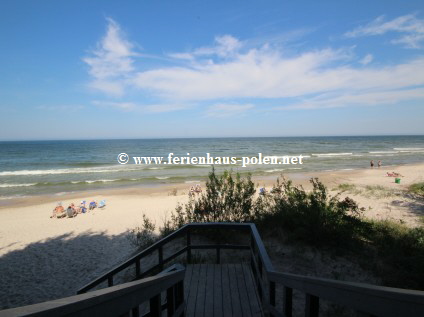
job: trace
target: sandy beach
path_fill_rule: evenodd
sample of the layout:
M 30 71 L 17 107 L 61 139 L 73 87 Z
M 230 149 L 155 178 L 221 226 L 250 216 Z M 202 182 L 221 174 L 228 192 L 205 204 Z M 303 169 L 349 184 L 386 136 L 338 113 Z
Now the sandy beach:
M 143 212 L 155 222 L 157 229 L 174 209 L 178 203 L 187 202 L 189 185 L 185 184 L 174 185 L 158 186 L 154 188 L 136 188 L 102 191 L 104 192 L 83 192 L 60 196 L 40 196 L 11 201 L 0 207 L 0 273 L 2 277 L 2 285 L 0 289 L 0 300 L 1 308 L 13 307 L 76 294 L 76 290 L 92 279 L 129 256 L 134 250 L 127 237 L 129 230 L 141 224 Z M 355 199 L 361 207 L 365 207 L 364 216 L 376 219 L 390 219 L 404 222 L 410 226 L 420 225 L 419 216 L 424 215 L 423 203 L 407 195 L 403 192 L 411 184 L 424 181 L 424 164 L 357 170 L 333 171 L 303 174 L 291 174 L 287 175 L 296 183 L 308 187 L 309 177 L 319 177 L 335 195 L 339 184 L 352 184 L 354 188 L 341 194 Z M 51 219 L 50 215 L 57 202 L 61 201 L 65 207 L 72 202 L 78 204 L 82 200 L 89 201 L 93 199 L 98 201 L 105 199 L 107 204 L 106 208 L 79 215 L 75 218 Z M 256 184 L 270 188 L 275 181 L 278 175 L 253 178 Z M 395 182 L 395 177 L 388 177 L 385 173 L 394 171 L 402 174 L 400 185 Z

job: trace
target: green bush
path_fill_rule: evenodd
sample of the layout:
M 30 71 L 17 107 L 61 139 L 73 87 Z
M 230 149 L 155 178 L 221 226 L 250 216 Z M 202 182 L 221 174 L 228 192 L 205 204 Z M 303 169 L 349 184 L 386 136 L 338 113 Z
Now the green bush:
M 424 182 L 419 183 L 413 184 L 409 186 L 409 191 L 414 194 L 419 196 L 424 197 Z
M 373 221 L 362 218 L 362 211 L 354 200 L 348 197 L 342 200 L 339 195 L 333 196 L 329 195 L 328 190 L 317 178 L 311 179 L 312 190 L 307 191 L 301 186 L 294 186 L 290 180 L 279 179 L 268 195 L 255 195 L 256 189 L 249 175 L 243 177 L 230 171 L 225 172 L 220 176 L 216 176 L 214 168 L 209 175 L 204 193 L 196 198 L 191 198 L 187 204 L 178 206 L 160 230 L 162 236 L 166 235 L 188 223 L 195 222 L 254 222 L 262 233 L 274 232 L 279 233 L 284 232 L 284 236 L 294 241 L 322 247 L 329 247 L 338 252 L 345 252 L 359 259 L 369 268 L 373 268 L 386 284 L 391 286 L 424 289 L 424 228 L 410 228 L 402 224 L 390 221 Z M 143 215 L 143 226 L 132 231 L 134 244 L 147 246 L 156 240 L 153 232 L 156 226 Z M 208 232 L 208 238 L 217 240 L 224 239 L 224 233 L 216 232 Z
M 151 245 L 156 242 L 158 238 L 154 232 L 156 225 L 143 213 L 143 222 L 141 226 L 130 230 L 128 236 L 128 238 L 131 244 L 138 248 L 143 249 Z

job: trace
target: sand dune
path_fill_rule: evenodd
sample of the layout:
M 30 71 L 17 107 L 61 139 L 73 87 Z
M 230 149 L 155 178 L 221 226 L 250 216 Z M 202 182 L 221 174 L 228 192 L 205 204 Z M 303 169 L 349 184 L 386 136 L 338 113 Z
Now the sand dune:
M 0 272 L 2 279 L 0 290 L 0 304 L 2 308 L 24 305 L 75 294 L 77 289 L 131 254 L 134 250 L 127 238 L 127 231 L 141 224 L 143 213 L 155 221 L 158 227 L 178 204 L 187 201 L 187 183 L 150 189 L 137 188 L 109 191 L 102 193 L 77 193 L 59 198 L 65 206 L 71 202 L 77 203 L 81 200 L 106 199 L 107 207 L 103 210 L 96 209 L 92 212 L 80 215 L 72 219 L 54 219 L 48 218 L 59 197 L 37 197 L 11 202 L 8 207 L 3 206 L 0 210 Z M 358 201 L 361 207 L 366 207 L 365 216 L 380 219 L 401 220 L 412 226 L 418 225 L 418 215 L 424 215 L 422 203 L 405 196 L 395 195 L 380 198 L 375 197 L 376 193 L 366 192 L 366 186 L 379 185 L 394 193 L 403 191 L 412 183 L 424 181 L 424 165 L 405 166 L 376 169 L 303 174 L 290 174 L 291 178 L 297 183 L 307 186 L 309 178 L 315 176 L 324 181 L 330 189 L 342 183 L 354 184 L 364 192 L 354 194 L 344 193 Z M 276 175 L 254 179 L 257 184 L 269 187 L 276 180 Z M 387 171 L 394 171 L 403 174 L 401 184 L 395 184 L 394 178 L 385 176 Z M 178 188 L 177 196 L 169 196 L 170 188 Z

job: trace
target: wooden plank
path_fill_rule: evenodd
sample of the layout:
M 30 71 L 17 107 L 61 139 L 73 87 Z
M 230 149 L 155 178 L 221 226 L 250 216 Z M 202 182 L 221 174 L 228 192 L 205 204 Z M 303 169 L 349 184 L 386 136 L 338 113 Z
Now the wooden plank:
M 222 312 L 223 312 L 222 316 L 226 317 L 230 317 L 233 316 L 232 307 L 231 293 L 230 284 L 229 272 L 229 268 L 228 264 L 224 264 L 226 265 L 221 265 L 221 277 L 222 299 Z
M 205 295 L 204 316 L 207 317 L 213 317 L 214 315 L 214 291 L 215 293 L 214 286 L 214 273 L 215 267 L 218 271 L 220 269 L 218 265 L 211 264 L 207 264 L 206 267 L 207 272 L 206 273 L 206 290 Z
M 214 268 L 214 279 L 213 277 L 214 286 L 213 284 L 214 290 L 214 295 L 213 293 L 214 298 L 213 300 L 214 304 L 213 315 L 217 317 L 219 317 L 223 316 L 223 296 L 222 281 L 222 277 L 223 265 L 215 265 Z
M 249 299 L 247 294 L 246 285 L 244 281 L 244 274 L 242 264 L 235 264 L 234 266 L 236 279 L 237 283 L 237 287 L 239 295 L 241 307 L 241 309 L 243 316 L 251 316 L 251 311 L 250 306 Z
M 190 265 L 192 269 L 191 276 L 191 282 L 189 285 L 190 289 L 189 296 L 186 301 L 187 303 L 187 308 L 186 312 L 187 316 L 194 316 L 197 296 L 197 291 L 199 279 L 199 274 L 200 266 L 198 265 Z
M 262 316 L 263 314 L 262 307 L 259 300 L 259 297 L 256 290 L 256 286 L 254 283 L 254 279 L 253 274 L 248 264 L 243 264 L 244 280 L 250 304 L 251 314 L 253 316 Z
M 239 291 L 237 283 L 236 271 L 235 266 L 234 264 L 229 264 L 228 267 L 229 271 L 230 291 L 231 295 L 232 307 L 233 316 L 243 316 L 241 304 L 240 299 Z
M 206 278 L 207 268 L 206 264 L 201 264 L 197 266 L 199 266 L 198 287 L 197 292 L 196 303 L 194 313 L 195 316 L 204 316 L 205 299 L 206 291 Z
M 186 268 L 186 272 L 184 281 L 184 292 L 186 296 L 187 300 L 190 296 L 191 286 L 192 274 L 193 270 L 193 266 L 191 265 L 187 265 Z

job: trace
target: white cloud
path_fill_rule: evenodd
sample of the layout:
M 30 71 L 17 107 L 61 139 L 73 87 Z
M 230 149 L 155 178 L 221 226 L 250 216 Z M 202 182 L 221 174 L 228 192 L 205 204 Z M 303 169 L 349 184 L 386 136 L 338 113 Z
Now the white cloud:
M 120 102 L 100 101 L 92 101 L 92 105 L 93 104 L 100 107 L 110 107 L 115 108 L 126 111 L 132 111 L 138 108 L 138 107 L 135 103 L 129 102 Z
M 162 66 L 143 71 L 136 70 L 132 61 L 136 54 L 132 52 L 134 46 L 129 42 L 124 40 L 116 23 L 109 19 L 108 31 L 94 57 L 95 62 L 91 62 L 91 73 L 94 78 L 93 87 L 117 95 L 123 94 L 128 87 L 159 100 L 159 104 L 145 105 L 121 103 L 109 103 L 112 106 L 130 111 L 155 112 L 166 112 L 180 110 L 202 101 L 212 101 L 216 105 L 206 110 L 207 114 L 213 116 L 223 116 L 240 113 L 253 107 L 250 99 L 257 98 L 280 101 L 285 98 L 302 98 L 315 106 L 328 107 L 340 106 L 342 101 L 349 105 L 357 105 L 373 103 L 394 102 L 405 100 L 409 92 L 424 85 L 424 56 L 400 63 L 383 66 L 373 62 L 373 54 L 368 54 L 359 61 L 363 66 L 358 68 L 353 53 L 354 48 L 310 50 L 300 54 L 287 56 L 281 48 L 269 45 L 257 47 L 228 35 L 215 38 L 214 45 L 195 49 L 190 52 L 176 52 L 170 55 L 177 66 Z M 249 103 L 244 105 L 218 103 L 223 100 L 236 100 L 242 98 Z M 410 18 L 406 18 L 400 22 L 393 23 L 376 32 L 393 29 L 395 24 L 406 25 Z M 364 27 L 351 32 L 350 37 L 372 32 Z M 413 94 L 414 98 L 421 98 L 421 94 Z M 385 95 L 391 96 L 391 100 L 381 97 Z M 416 31 L 420 28 L 409 26 Z M 309 96 L 317 96 L 314 100 Z M 332 99 L 326 99 L 330 94 Z
M 424 57 L 401 64 L 377 68 L 365 68 L 357 69 L 347 63 L 350 59 L 349 53 L 343 50 L 334 50 L 330 49 L 308 52 L 293 58 L 287 58 L 280 55 L 278 51 L 253 49 L 244 54 L 239 54 L 231 60 L 219 63 L 202 64 L 198 63 L 185 67 L 173 67 L 161 68 L 137 73 L 133 82 L 136 87 L 166 98 L 185 100 L 211 100 L 223 98 L 283 98 L 338 91 L 345 91 L 403 89 L 411 86 L 424 84 Z
M 51 111 L 63 111 L 72 112 L 80 110 L 84 108 L 84 106 L 82 105 L 41 105 L 36 107 L 38 110 Z
M 126 40 L 124 35 L 119 26 L 114 20 L 107 18 L 108 24 L 106 34 L 97 45 L 96 49 L 91 51 L 91 56 L 83 58 L 83 61 L 90 67 L 89 72 L 93 79 L 91 87 L 113 95 L 122 95 L 125 84 L 123 82 L 128 75 L 134 70 L 133 63 L 133 57 L 138 55 L 133 50 L 134 45 L 130 42 Z
M 240 115 L 249 110 L 255 107 L 251 104 L 228 104 L 220 103 L 209 107 L 206 112 L 207 116 L 214 117 L 226 117 Z
M 132 102 L 122 102 L 100 101 L 96 100 L 91 102 L 92 104 L 100 107 L 107 107 L 114 108 L 129 112 L 155 113 L 159 113 L 172 112 L 186 109 L 192 106 L 191 105 L 173 104 L 148 104 L 150 105 L 139 104 Z
M 419 100 L 424 98 L 424 88 L 419 88 L 415 89 L 394 91 L 368 92 L 353 94 L 348 93 L 341 95 L 331 94 L 318 96 L 318 97 L 307 99 L 301 102 L 285 106 L 275 107 L 274 110 L 282 110 L 305 109 L 338 108 L 352 106 L 373 106 L 383 104 L 393 104 L 400 101 Z
M 373 61 L 373 55 L 371 54 L 367 54 L 364 58 L 360 60 L 360 62 L 362 65 L 366 65 Z
M 421 48 L 421 45 L 424 40 L 424 20 L 416 18 L 416 16 L 411 14 L 398 17 L 390 21 L 385 21 L 385 17 L 381 16 L 368 24 L 357 28 L 352 31 L 345 33 L 345 36 L 350 37 L 368 36 L 377 35 L 382 35 L 388 32 L 397 32 L 402 34 L 402 36 L 396 39 L 392 40 L 392 44 L 402 44 L 408 48 Z

